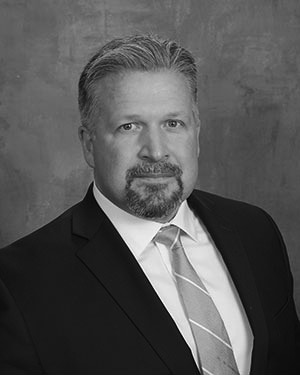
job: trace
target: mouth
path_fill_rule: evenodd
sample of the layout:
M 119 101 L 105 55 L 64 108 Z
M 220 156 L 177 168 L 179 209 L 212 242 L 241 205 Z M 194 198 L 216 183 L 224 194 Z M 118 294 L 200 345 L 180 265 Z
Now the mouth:
M 173 177 L 175 176 L 173 172 L 161 172 L 151 173 L 147 172 L 149 173 L 140 173 L 134 176 L 137 178 L 168 178 Z
M 135 178 L 146 180 L 161 180 L 173 178 L 176 176 L 172 173 L 148 173 L 146 174 L 140 174 L 135 176 Z
M 142 184 L 156 184 L 154 185 L 161 184 L 167 184 L 169 181 L 174 179 L 175 177 L 175 175 L 171 173 L 155 173 L 151 174 L 147 173 L 148 174 L 140 174 L 134 177 L 138 179 L 136 180 L 137 184 L 139 182 Z

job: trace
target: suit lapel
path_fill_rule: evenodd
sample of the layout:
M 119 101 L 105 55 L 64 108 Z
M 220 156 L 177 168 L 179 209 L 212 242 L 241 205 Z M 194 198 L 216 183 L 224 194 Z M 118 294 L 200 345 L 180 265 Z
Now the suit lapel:
M 215 211 L 213 202 L 197 197 L 193 193 L 188 201 L 190 206 L 202 220 L 221 254 L 239 294 L 241 300 L 246 312 L 254 337 L 251 366 L 251 373 L 257 374 L 258 373 L 263 374 L 267 363 L 267 354 L 268 340 L 267 329 L 262 306 L 254 279 L 254 275 L 248 260 L 242 243 L 230 222 L 222 217 Z
M 198 370 L 195 364 L 190 351 L 172 319 L 163 305 L 134 257 L 116 230 L 97 204 L 90 189 L 86 197 L 73 214 L 73 232 L 80 237 L 84 237 L 88 240 L 83 247 L 78 250 L 77 255 L 109 293 L 124 312 L 151 345 L 171 373 L 197 374 Z

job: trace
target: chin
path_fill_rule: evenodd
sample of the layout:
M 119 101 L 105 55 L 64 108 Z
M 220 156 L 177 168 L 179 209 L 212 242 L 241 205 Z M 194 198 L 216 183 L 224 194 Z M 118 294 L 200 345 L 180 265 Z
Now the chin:
M 126 199 L 128 210 L 132 214 L 141 218 L 162 222 L 166 222 L 172 218 L 173 218 L 177 211 L 183 200 L 183 186 L 180 179 L 175 186 L 171 187 L 166 184 L 151 184 L 142 186 L 137 189 L 134 185 L 126 188 Z

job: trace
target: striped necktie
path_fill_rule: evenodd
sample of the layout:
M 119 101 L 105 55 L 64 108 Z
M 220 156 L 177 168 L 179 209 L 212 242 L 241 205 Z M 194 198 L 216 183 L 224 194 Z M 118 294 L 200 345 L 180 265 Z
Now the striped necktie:
M 186 255 L 180 239 L 180 228 L 171 225 L 160 229 L 154 239 L 155 242 L 164 244 L 170 252 L 170 257 L 174 276 L 176 280 L 178 293 L 192 331 L 197 348 L 200 366 L 203 374 L 239 374 L 232 347 L 228 335 L 221 317 L 214 304 L 206 288 L 190 263 Z

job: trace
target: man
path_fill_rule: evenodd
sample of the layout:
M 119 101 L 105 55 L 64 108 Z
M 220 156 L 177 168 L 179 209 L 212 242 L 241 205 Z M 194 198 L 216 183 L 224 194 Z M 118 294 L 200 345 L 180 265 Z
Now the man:
M 0 335 L 0 369 L 2 373 L 117 374 L 238 374 L 299 373 L 300 331 L 292 294 L 292 279 L 284 243 L 276 226 L 268 214 L 253 206 L 194 190 L 197 177 L 199 148 L 198 139 L 200 129 L 197 106 L 196 67 L 192 55 L 174 42 L 148 36 L 136 36 L 112 41 L 101 48 L 84 69 L 79 82 L 79 105 L 82 122 L 79 132 L 85 158 L 94 171 L 94 182 L 84 199 L 48 225 L 0 251 L 1 298 Z

